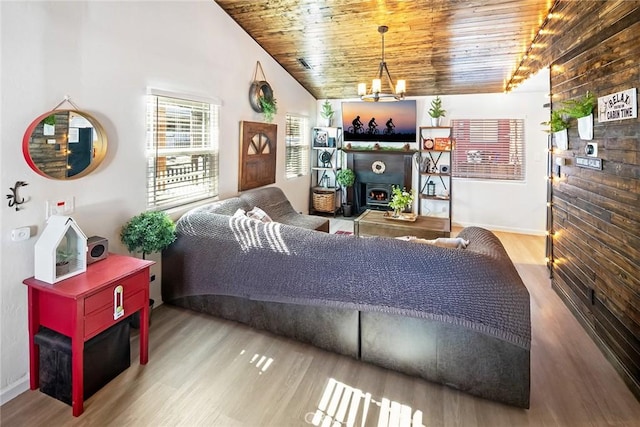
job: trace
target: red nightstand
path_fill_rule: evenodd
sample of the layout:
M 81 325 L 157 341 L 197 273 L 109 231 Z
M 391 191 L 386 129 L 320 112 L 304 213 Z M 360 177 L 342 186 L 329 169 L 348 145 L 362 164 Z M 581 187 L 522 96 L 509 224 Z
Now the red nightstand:
M 131 314 L 140 310 L 140 364 L 146 364 L 148 360 L 149 278 L 149 269 L 154 262 L 110 253 L 107 259 L 88 265 L 86 272 L 54 284 L 48 284 L 32 277 L 23 281 L 28 287 L 30 375 L 30 387 L 33 391 L 39 387 L 39 350 L 33 339 L 41 325 L 71 338 L 72 356 L 72 410 L 74 417 L 83 413 L 83 362 L 85 342 L 111 326 L 126 319 Z M 122 301 L 124 308 L 124 315 L 114 320 L 114 291 L 117 286 L 122 286 Z

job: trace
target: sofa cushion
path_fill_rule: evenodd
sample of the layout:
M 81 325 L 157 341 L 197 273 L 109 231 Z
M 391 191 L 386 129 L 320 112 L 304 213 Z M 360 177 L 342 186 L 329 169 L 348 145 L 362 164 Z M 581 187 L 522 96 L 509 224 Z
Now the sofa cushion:
M 277 187 L 266 187 L 242 193 L 239 197 L 245 203 L 249 206 L 247 211 L 255 207 L 259 207 L 267 213 L 273 221 L 298 227 L 325 232 L 329 233 L 329 220 L 321 217 L 310 215 L 301 214 L 295 210 L 281 189 Z
M 217 201 L 194 209 L 192 212 L 203 212 L 214 213 L 233 216 L 239 208 L 245 211 L 251 210 L 252 206 L 248 206 L 247 203 L 238 197 L 233 197 L 231 198 Z

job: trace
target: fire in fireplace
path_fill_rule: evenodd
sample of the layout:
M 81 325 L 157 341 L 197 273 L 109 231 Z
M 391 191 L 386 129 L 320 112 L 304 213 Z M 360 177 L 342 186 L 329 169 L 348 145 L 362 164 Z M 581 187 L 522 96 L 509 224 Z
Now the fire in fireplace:
M 392 184 L 368 183 L 364 183 L 365 187 L 366 201 L 366 207 L 371 208 L 382 208 L 380 207 L 388 208 L 388 204 L 390 201 L 390 196 L 392 192 Z

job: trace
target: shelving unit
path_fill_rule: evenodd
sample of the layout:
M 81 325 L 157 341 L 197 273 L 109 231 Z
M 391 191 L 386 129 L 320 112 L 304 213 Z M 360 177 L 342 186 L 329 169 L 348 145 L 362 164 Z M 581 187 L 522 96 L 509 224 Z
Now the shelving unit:
M 336 172 L 341 169 L 342 161 L 342 153 L 341 151 L 343 139 L 342 127 L 314 127 L 312 130 L 311 171 L 311 184 L 310 213 L 329 213 L 335 215 L 338 211 L 340 207 L 340 187 L 336 185 Z
M 418 181 L 419 200 L 418 205 L 418 214 L 422 216 L 432 218 L 434 222 L 434 228 L 441 233 L 441 237 L 449 237 L 451 232 L 452 216 L 452 178 L 451 174 L 452 152 L 454 145 L 451 135 L 452 127 L 419 127 L 419 136 Z

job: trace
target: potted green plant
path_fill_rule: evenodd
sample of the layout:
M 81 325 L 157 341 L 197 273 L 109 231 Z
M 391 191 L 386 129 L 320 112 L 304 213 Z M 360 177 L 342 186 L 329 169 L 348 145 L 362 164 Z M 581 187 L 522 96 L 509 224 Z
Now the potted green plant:
M 413 193 L 408 191 L 404 188 L 401 189 L 399 186 L 392 186 L 392 196 L 389 205 L 394 211 L 393 217 L 398 218 L 402 216 L 402 212 L 413 205 Z
M 331 126 L 333 117 L 335 112 L 334 111 L 331 104 L 328 99 L 322 104 L 322 109 L 320 113 L 321 117 L 325 119 L 326 121 L 326 126 Z
M 545 131 L 552 133 L 557 146 L 559 149 L 566 150 L 568 147 L 568 139 L 567 130 L 569 126 L 569 122 L 564 116 L 563 110 L 553 110 L 551 114 L 550 120 L 546 122 L 542 122 L 541 125 L 548 126 L 548 129 Z
M 56 277 L 60 277 L 70 272 L 70 261 L 75 257 L 75 252 L 66 249 L 58 248 L 56 251 Z
M 56 117 L 53 113 L 42 120 L 43 124 L 43 134 L 49 136 L 55 135 L 55 131 Z
M 350 168 L 345 168 L 338 171 L 336 175 L 336 181 L 342 188 L 342 203 L 343 215 L 346 217 L 350 217 L 352 214 L 352 206 L 347 200 L 347 188 L 351 187 L 355 182 L 355 173 Z
M 122 242 L 130 252 L 142 252 L 143 259 L 150 253 L 160 252 L 172 243 L 176 238 L 175 224 L 169 216 L 164 212 L 148 211 L 133 217 L 124 225 L 121 231 L 120 236 Z M 139 314 L 135 313 L 131 319 L 131 326 L 135 328 L 139 328 Z M 150 310 L 153 308 L 154 300 L 150 298 L 149 302 Z
M 43 120 L 44 124 L 51 125 L 49 126 L 54 126 L 56 123 L 56 118 L 54 114 L 50 115 L 44 119 Z
M 585 95 L 577 99 L 564 101 L 562 111 L 572 118 L 576 118 L 578 122 L 578 132 L 581 139 L 586 140 L 593 140 L 593 118 L 592 113 L 597 103 L 595 96 L 588 90 Z
M 442 107 L 442 100 L 437 95 L 436 98 L 431 101 L 431 107 L 428 111 L 428 113 L 431 118 L 431 124 L 434 128 L 440 125 L 441 117 L 445 117 L 446 111 Z
M 266 123 L 270 123 L 273 121 L 274 117 L 277 112 L 277 101 L 274 97 L 260 96 L 259 101 Z
M 133 217 L 124 225 L 121 231 L 120 236 L 122 242 L 130 252 L 142 252 L 143 260 L 147 254 L 161 251 L 172 243 L 176 239 L 175 224 L 165 212 L 149 211 Z

